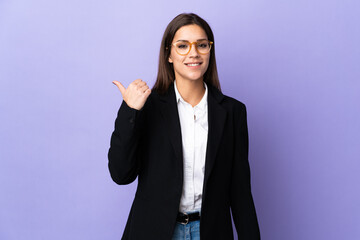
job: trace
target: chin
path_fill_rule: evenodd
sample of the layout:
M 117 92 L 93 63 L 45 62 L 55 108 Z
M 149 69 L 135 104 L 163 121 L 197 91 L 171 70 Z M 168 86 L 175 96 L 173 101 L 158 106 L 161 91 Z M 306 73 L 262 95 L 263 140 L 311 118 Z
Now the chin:
M 193 74 L 195 75 L 191 75 L 184 78 L 194 81 L 197 81 L 202 79 L 204 74 Z
M 177 74 L 175 71 L 175 79 L 181 79 L 179 78 L 186 80 L 193 81 L 197 81 L 203 79 L 204 73 L 201 71 L 195 71 L 197 72 L 193 71 L 195 72 L 182 72 L 186 74 L 181 74 L 181 72 L 177 72 Z

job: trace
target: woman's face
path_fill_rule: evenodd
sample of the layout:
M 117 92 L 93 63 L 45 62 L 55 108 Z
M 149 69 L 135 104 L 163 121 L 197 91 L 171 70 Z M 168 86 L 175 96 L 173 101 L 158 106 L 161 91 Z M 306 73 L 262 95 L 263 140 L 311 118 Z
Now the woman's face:
M 205 73 L 208 67 L 209 63 L 210 56 L 210 52 L 204 55 L 203 54 L 199 54 L 195 47 L 195 44 L 193 44 L 189 53 L 185 56 L 179 55 L 176 51 L 174 46 L 171 47 L 171 52 L 168 61 L 173 64 L 174 71 L 175 75 L 175 79 L 178 81 L 184 80 L 193 81 L 202 80 Z M 187 25 L 179 28 L 175 34 L 172 44 L 183 41 L 194 42 L 201 40 L 208 40 L 207 36 L 204 30 L 199 26 L 194 24 L 192 25 Z

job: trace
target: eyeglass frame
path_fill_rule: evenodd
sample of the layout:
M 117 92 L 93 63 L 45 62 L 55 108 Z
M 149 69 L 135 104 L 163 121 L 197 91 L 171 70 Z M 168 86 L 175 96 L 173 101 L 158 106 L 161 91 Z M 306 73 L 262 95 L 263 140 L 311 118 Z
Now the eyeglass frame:
M 189 51 L 185 54 L 181 54 L 178 52 L 176 48 L 175 49 L 176 53 L 182 56 L 185 56 L 189 54 L 192 48 L 192 45 L 195 44 L 195 47 L 196 50 L 199 54 L 204 55 L 208 54 L 211 50 L 211 46 L 215 43 L 213 41 L 207 40 L 205 41 L 209 41 L 208 42 L 210 46 L 209 51 L 206 53 L 200 53 L 197 48 L 197 45 L 198 41 L 193 42 L 185 41 L 180 41 L 182 42 L 186 42 L 190 44 L 190 46 Z M 175 46 L 173 47 L 177 47 L 175 45 L 177 42 L 170 44 L 170 47 Z M 167 46 L 166 49 L 169 49 Z

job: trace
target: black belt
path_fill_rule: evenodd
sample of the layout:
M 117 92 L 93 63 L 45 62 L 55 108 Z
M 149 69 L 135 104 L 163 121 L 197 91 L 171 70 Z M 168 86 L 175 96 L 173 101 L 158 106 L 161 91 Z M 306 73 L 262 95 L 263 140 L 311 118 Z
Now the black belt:
M 200 214 L 199 212 L 189 213 L 191 214 L 181 213 L 179 212 L 177 216 L 176 221 L 180 223 L 185 225 L 189 222 L 193 221 L 200 220 Z

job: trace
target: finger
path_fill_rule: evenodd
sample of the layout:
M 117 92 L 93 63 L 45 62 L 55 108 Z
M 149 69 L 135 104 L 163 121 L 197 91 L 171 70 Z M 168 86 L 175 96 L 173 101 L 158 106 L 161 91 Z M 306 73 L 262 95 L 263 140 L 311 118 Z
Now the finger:
M 119 81 L 113 81 L 113 82 L 118 88 L 123 96 L 124 96 L 126 89 Z
M 138 83 L 137 86 L 143 86 L 147 84 L 145 81 L 142 81 Z
M 136 88 L 134 89 L 138 89 L 138 88 L 143 86 L 143 85 L 147 83 L 145 82 L 140 79 L 139 80 L 141 81 L 136 81 L 135 83 L 135 81 L 131 84 Z
M 151 93 L 151 89 L 147 89 L 144 94 L 144 97 L 147 98 Z
M 147 86 L 146 82 L 141 82 L 136 85 L 136 89 L 140 89 L 144 86 Z
M 134 81 L 130 83 L 129 87 L 136 89 L 137 89 L 136 86 L 144 81 L 140 80 L 142 79 L 138 79 L 134 80 Z
M 143 86 L 140 88 L 138 89 L 143 93 L 148 89 L 150 88 L 146 85 L 144 86 Z

